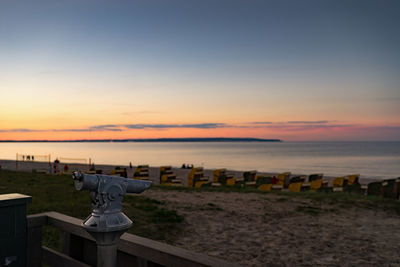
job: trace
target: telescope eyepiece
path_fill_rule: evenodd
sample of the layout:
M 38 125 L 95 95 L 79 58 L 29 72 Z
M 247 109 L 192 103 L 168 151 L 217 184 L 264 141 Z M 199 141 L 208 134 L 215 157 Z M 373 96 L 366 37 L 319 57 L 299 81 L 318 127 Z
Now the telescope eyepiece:
M 83 174 L 79 171 L 74 171 L 72 174 L 72 176 L 73 180 L 82 181 L 83 179 Z

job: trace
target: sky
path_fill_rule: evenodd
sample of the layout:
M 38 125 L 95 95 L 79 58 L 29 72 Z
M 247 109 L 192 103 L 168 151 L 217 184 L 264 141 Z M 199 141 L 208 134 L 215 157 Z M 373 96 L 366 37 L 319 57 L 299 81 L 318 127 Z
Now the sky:
M 0 5 L 0 140 L 118 139 L 131 138 L 196 137 L 241 137 L 274 138 L 290 141 L 331 141 L 400 140 L 400 2 L 396 0 L 303 0 L 281 1 L 235 0 L 148 0 L 144 1 L 44 0 L 31 1 L 1 0 Z

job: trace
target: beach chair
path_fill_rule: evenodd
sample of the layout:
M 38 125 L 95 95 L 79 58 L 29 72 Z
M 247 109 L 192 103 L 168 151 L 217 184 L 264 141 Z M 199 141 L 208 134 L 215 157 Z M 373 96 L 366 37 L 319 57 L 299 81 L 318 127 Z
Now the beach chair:
M 309 183 L 310 184 L 310 188 L 308 189 L 312 192 L 315 192 L 322 187 L 323 183 L 322 184 L 322 179 L 317 179 L 319 180 L 314 180 Z
M 381 195 L 382 187 L 382 182 L 372 182 L 368 184 L 367 193 L 367 195 L 374 195 L 376 196 Z
M 351 174 L 353 175 L 348 175 L 347 178 L 347 185 L 350 186 L 354 185 L 359 183 L 359 176 L 361 175 L 357 174 Z
M 209 178 L 204 176 L 203 169 L 202 167 L 195 167 L 193 168 L 192 168 L 188 175 L 188 187 L 200 188 L 201 187 L 205 186 L 209 186 L 211 185 L 211 181 L 210 183 Z
M 273 184 L 264 184 L 260 185 L 257 189 L 264 192 L 268 192 L 272 191 L 272 188 Z
M 315 192 L 321 188 L 326 186 L 328 185 L 328 181 L 323 181 L 323 174 L 310 174 L 308 178 L 309 189 L 311 192 Z
M 161 166 L 160 169 L 160 185 L 171 186 L 183 186 L 183 182 L 181 180 L 177 179 L 176 175 L 173 171 L 171 166 Z
M 228 182 L 230 186 L 235 184 L 235 178 L 233 178 L 233 175 L 229 174 L 226 173 L 226 169 L 224 168 L 222 169 L 217 169 L 213 171 L 213 181 L 212 186 L 216 186 L 227 185 Z
M 338 177 L 334 178 L 333 183 L 333 192 L 343 192 L 343 188 L 345 185 L 345 178 L 347 177 L 342 176 L 344 177 Z
M 257 189 L 261 191 L 268 192 L 272 190 L 272 177 L 270 176 L 256 176 L 256 185 Z
M 110 174 L 113 175 L 119 175 L 124 174 L 124 168 L 122 168 L 118 166 L 116 167 L 115 168 L 111 170 Z M 88 170 L 91 172 L 95 172 L 95 171 L 93 168 L 92 170 Z
M 260 175 L 256 175 L 255 179 L 256 185 L 256 187 L 259 187 L 260 185 L 267 184 L 272 184 L 272 177 L 270 176 Z
M 292 192 L 299 192 L 301 191 L 303 182 L 297 182 L 293 183 L 290 183 L 288 187 L 289 191 Z
M 279 173 L 277 176 L 278 181 L 277 185 L 281 185 L 284 188 L 288 188 L 288 187 L 290 183 L 290 178 L 291 172 L 282 172 L 284 173 Z
M 248 186 L 252 186 L 255 187 L 256 185 L 256 175 L 257 171 L 255 170 L 251 170 L 253 171 L 247 171 L 243 173 L 244 185 Z
M 104 172 L 100 169 L 96 169 L 98 170 L 92 170 L 86 171 L 83 173 L 90 174 L 101 174 Z M 112 169 L 111 173 L 113 171 Z M 115 170 L 114 173 L 115 175 Z
M 399 199 L 400 181 L 400 177 L 396 179 L 387 179 L 382 182 L 381 191 L 380 195 L 386 198 Z
M 243 187 L 245 183 L 245 180 L 243 176 L 241 177 L 233 177 L 233 175 L 230 175 L 226 180 L 226 185 L 228 186 L 232 186 Z
M 311 182 L 315 180 L 319 180 L 323 178 L 323 174 L 319 173 L 320 174 L 310 174 L 308 178 L 308 181 Z
M 295 177 L 291 177 L 289 180 L 289 184 L 293 183 L 297 183 L 301 182 L 304 183 L 306 178 L 307 177 L 301 176 L 293 176 Z
M 149 165 L 138 165 L 135 171 L 134 176 L 133 178 L 137 180 L 149 180 Z
M 359 182 L 359 174 L 351 174 L 353 175 L 348 175 L 345 177 L 344 186 L 344 191 L 347 192 L 351 192 L 362 193 L 363 191 Z
M 290 192 L 296 192 L 305 191 L 309 189 L 309 184 L 307 183 L 305 183 L 306 177 L 304 176 L 294 176 L 296 177 L 292 177 L 289 179 L 289 183 L 288 188 Z

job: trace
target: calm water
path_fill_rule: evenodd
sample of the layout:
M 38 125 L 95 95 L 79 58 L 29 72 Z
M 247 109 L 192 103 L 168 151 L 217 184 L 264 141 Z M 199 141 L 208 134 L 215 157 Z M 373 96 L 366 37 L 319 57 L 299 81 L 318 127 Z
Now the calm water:
M 364 177 L 379 178 L 400 177 L 400 142 L 308 142 L 256 143 L 242 142 L 194 143 L 168 143 L 0 143 L 0 159 L 15 159 L 16 153 L 33 154 L 50 154 L 53 161 L 56 157 L 79 158 L 90 158 L 97 164 L 120 164 L 128 165 L 131 161 L 133 165 L 142 164 L 148 164 L 154 166 L 166 165 L 181 166 L 184 162 L 207 168 L 219 168 L 223 167 L 235 170 L 246 170 L 255 169 L 259 171 L 272 172 L 290 171 L 293 173 L 308 174 L 316 172 L 321 172 L 329 176 L 343 175 L 353 173 L 359 173 Z

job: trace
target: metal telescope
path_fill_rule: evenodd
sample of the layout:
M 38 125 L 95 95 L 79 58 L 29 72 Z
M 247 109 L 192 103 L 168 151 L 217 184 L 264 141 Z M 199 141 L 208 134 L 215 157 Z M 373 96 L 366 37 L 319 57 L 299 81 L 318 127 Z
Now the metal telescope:
M 82 173 L 78 171 L 72 174 L 76 190 L 86 190 L 90 191 L 90 195 L 92 202 L 92 213 L 82 223 L 83 228 L 96 239 L 97 247 L 97 266 L 106 267 L 111 267 L 116 266 L 116 261 L 117 243 L 121 234 L 132 226 L 132 222 L 122 211 L 122 199 L 126 193 L 134 193 L 138 194 L 150 187 L 152 181 L 134 180 L 121 177 L 102 175 L 91 175 Z

